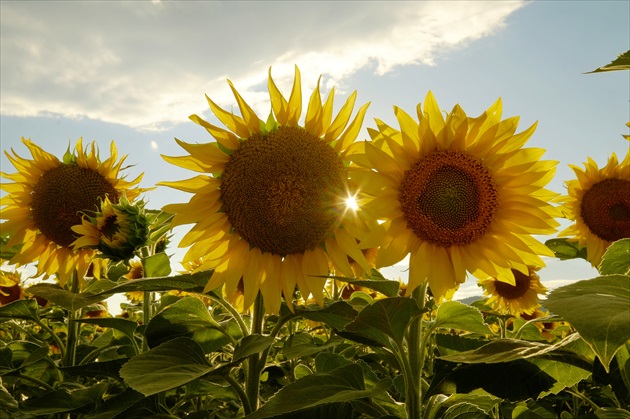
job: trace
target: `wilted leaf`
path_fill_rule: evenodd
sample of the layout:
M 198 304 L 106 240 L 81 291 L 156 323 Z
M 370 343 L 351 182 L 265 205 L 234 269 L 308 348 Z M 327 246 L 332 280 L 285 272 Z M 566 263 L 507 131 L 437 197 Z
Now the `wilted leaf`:
M 56 284 L 41 283 L 32 286 L 27 289 L 28 293 L 41 297 L 68 310 L 75 311 L 92 304 L 102 301 L 103 297 L 91 295 L 92 294 L 83 295 L 73 293 L 62 288 Z

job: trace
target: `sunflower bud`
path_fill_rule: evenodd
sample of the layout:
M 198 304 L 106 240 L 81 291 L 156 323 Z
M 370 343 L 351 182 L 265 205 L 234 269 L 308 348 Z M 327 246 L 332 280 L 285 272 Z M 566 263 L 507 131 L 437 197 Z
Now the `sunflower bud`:
M 134 257 L 136 250 L 148 244 L 149 224 L 144 208 L 144 201 L 138 201 L 132 205 L 123 195 L 117 204 L 113 204 L 106 196 L 102 201 L 99 209 L 93 216 L 83 215 L 82 224 L 73 226 L 72 230 L 81 236 L 71 244 L 75 249 L 87 247 L 97 249 L 101 252 L 103 256 L 115 262 L 130 259 Z

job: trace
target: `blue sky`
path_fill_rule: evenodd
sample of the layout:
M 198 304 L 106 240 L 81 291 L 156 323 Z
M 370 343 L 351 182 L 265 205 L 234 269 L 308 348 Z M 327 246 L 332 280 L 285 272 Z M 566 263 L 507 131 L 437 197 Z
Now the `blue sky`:
M 145 172 L 143 186 L 150 187 L 160 180 L 179 180 L 194 175 L 163 162 L 159 154 L 183 155 L 173 137 L 189 142 L 206 142 L 211 139 L 205 130 L 187 119 L 194 112 L 217 124 L 208 112 L 204 93 L 228 110 L 236 105 L 225 80 L 229 77 L 247 101 L 265 118 L 270 110 L 265 82 L 269 66 L 281 90 L 289 94 L 295 63 L 301 68 L 305 100 L 321 74 L 324 95 L 335 85 L 338 107 L 352 91 L 358 90 L 357 106 L 371 101 L 360 139 L 368 138 L 366 127 L 375 127 L 373 117 L 395 125 L 392 106 L 397 105 L 412 114 L 429 89 L 434 93 L 442 109 L 449 110 L 458 102 L 468 114 L 478 115 L 499 97 L 503 99 L 504 117 L 520 115 L 520 131 L 538 120 L 538 128 L 527 146 L 547 148 L 546 159 L 559 160 L 558 171 L 549 188 L 562 193 L 564 181 L 574 177 L 567 164 L 580 164 L 590 156 L 603 165 L 612 151 L 624 156 L 629 145 L 620 135 L 628 132 L 625 124 L 630 118 L 630 72 L 582 74 L 605 64 L 630 48 L 630 3 L 626 1 L 556 1 L 329 2 L 190 2 L 142 1 L 125 2 L 33 1 L 0 1 L 1 28 L 0 49 L 0 139 L 3 151 L 13 148 L 20 155 L 29 156 L 19 138 L 30 138 L 58 157 L 80 137 L 98 143 L 105 155 L 112 139 L 134 167 L 129 170 L 129 177 Z M 551 262 L 540 276 L 548 286 L 594 274 L 587 262 Z M 191 195 L 160 187 L 146 195 L 152 209 L 170 202 L 186 202 Z M 2 171 L 12 173 L 14 169 L 3 154 L 0 164 Z M 387 271 L 392 276 L 405 276 L 404 266 Z M 172 265 L 178 268 L 182 252 L 177 251 Z M 465 288 L 477 292 L 471 280 Z

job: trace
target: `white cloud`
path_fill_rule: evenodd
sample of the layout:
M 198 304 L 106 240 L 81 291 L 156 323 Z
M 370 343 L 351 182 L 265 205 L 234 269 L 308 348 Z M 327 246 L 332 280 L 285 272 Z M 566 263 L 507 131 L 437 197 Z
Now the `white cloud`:
M 346 78 L 366 67 L 378 74 L 384 74 L 399 66 L 414 64 L 434 65 L 442 54 L 494 33 L 505 25 L 505 19 L 525 2 L 170 2 L 147 2 L 2 2 L 1 73 L 1 113 L 7 115 L 30 116 L 52 113 L 75 117 L 84 116 L 139 128 L 160 130 L 172 122 L 184 122 L 189 114 L 206 110 L 203 93 L 207 93 L 222 106 L 232 106 L 234 101 L 224 79 L 229 76 L 249 103 L 264 116 L 269 112 L 266 78 L 267 67 L 273 66 L 273 77 L 288 95 L 295 63 L 302 69 L 303 82 L 309 89 L 314 87 L 319 74 L 324 74 L 322 89 L 327 91 L 333 84 L 342 88 Z

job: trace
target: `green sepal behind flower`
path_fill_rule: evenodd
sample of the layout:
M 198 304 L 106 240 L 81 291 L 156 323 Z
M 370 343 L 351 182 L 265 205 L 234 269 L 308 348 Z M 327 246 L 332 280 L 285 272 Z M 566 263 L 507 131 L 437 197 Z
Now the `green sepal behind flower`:
M 141 200 L 131 204 L 123 195 L 117 204 L 113 204 L 107 197 L 101 201 L 100 209 L 92 216 L 84 215 L 81 225 L 73 226 L 72 230 L 81 236 L 71 244 L 75 248 L 81 248 L 85 247 L 97 249 L 102 253 L 102 257 L 107 258 L 115 262 L 133 258 L 137 250 L 149 244 L 149 222 L 144 208 L 145 202 Z

